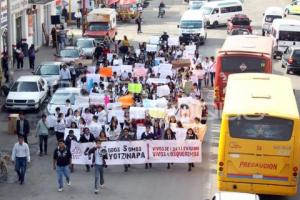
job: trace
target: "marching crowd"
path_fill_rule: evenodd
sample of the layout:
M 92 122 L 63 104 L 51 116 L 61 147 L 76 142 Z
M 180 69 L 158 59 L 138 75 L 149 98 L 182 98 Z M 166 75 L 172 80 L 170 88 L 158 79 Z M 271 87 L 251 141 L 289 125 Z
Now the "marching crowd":
M 104 101 L 97 104 L 93 103 L 83 107 L 76 107 L 70 99 L 66 99 L 64 106 L 55 108 L 55 113 L 47 115 L 43 114 L 36 126 L 36 135 L 39 139 L 40 156 L 47 155 L 48 151 L 48 135 L 56 134 L 58 145 L 53 154 L 53 167 L 56 171 L 58 179 L 58 192 L 63 190 L 63 176 L 66 177 L 67 184 L 71 185 L 69 169 L 73 173 L 72 155 L 70 151 L 72 140 L 80 143 L 95 142 L 96 146 L 85 153 L 92 156 L 95 170 L 95 193 L 99 192 L 99 181 L 102 188 L 104 184 L 103 173 L 103 167 L 108 167 L 105 163 L 106 155 L 101 146 L 101 142 L 106 141 L 158 140 L 176 140 L 176 128 L 186 128 L 186 139 L 195 140 L 199 138 L 202 142 L 206 129 L 206 122 L 208 115 L 208 108 L 204 100 L 203 88 L 213 86 L 214 82 L 215 64 L 214 57 L 201 57 L 196 48 L 191 56 L 187 55 L 185 44 L 176 46 L 160 45 L 157 51 L 148 51 L 146 43 L 141 43 L 136 49 L 131 46 L 125 35 L 123 41 L 108 41 L 112 45 L 100 44 L 95 48 L 94 59 L 96 67 L 92 68 L 79 63 L 74 74 L 65 64 L 61 70 L 61 79 L 65 81 L 73 81 L 73 86 L 80 87 L 82 96 L 88 96 L 92 94 L 105 96 Z M 27 137 L 30 131 L 28 121 L 21 112 L 17 124 L 17 133 L 20 141 L 13 147 L 12 159 L 16 164 L 16 168 L 19 178 L 20 184 L 23 184 L 26 170 L 26 161 L 30 162 L 30 156 Z M 130 107 L 143 107 L 144 99 L 151 100 L 164 100 L 162 105 L 156 105 L 166 110 L 164 116 L 155 117 L 146 111 L 144 119 L 131 117 Z M 114 71 L 110 74 L 102 74 L 101 69 L 118 66 L 129 65 L 133 66 L 132 71 Z M 163 64 L 172 64 L 172 73 L 163 74 L 154 67 Z M 180 98 L 191 98 L 198 107 L 193 107 L 188 103 L 178 104 Z M 143 87 L 140 92 L 132 92 L 129 88 L 130 83 L 139 84 Z M 163 85 L 168 87 L 169 92 L 162 96 L 158 94 L 158 88 Z M 143 75 L 136 75 L 133 70 L 138 67 L 143 67 L 147 72 Z M 109 115 L 110 110 L 115 109 L 123 110 L 123 116 Z M 130 104 L 124 105 L 119 99 L 125 96 L 130 98 Z M 88 77 L 92 74 L 99 75 L 99 79 L 91 82 Z M 139 126 L 145 127 L 145 131 L 140 135 L 136 134 Z M 75 136 L 73 129 L 80 129 L 80 136 Z M 194 163 L 188 163 L 188 171 L 192 170 Z M 152 163 L 146 163 L 145 169 L 152 168 Z M 131 165 L 124 165 L 124 172 L 128 171 Z M 165 32 L 161 39 L 168 41 L 168 37 Z M 91 166 L 86 164 L 86 172 L 90 171 Z M 167 170 L 171 167 L 172 163 L 167 163 Z M 71 128 L 68 133 L 64 133 L 66 128 Z M 109 107 L 116 104 L 120 108 Z M 181 64 L 182 60 L 190 62 Z

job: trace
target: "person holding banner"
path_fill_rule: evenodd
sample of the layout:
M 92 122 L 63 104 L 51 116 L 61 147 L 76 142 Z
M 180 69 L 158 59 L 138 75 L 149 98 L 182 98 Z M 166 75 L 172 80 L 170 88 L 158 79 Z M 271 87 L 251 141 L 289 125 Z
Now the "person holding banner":
M 172 129 L 168 128 L 165 130 L 164 140 L 176 140 L 176 136 L 174 132 L 173 133 Z M 170 163 L 167 163 L 167 169 L 170 169 Z
M 68 166 L 71 164 L 72 160 L 72 156 L 70 150 L 67 149 L 64 143 L 63 139 L 62 139 L 58 141 L 58 148 L 55 149 L 53 157 L 53 169 L 56 170 L 57 176 L 58 187 L 58 191 L 61 192 L 63 191 L 63 175 L 66 179 L 67 185 L 71 186 L 70 175 Z
M 198 138 L 193 129 L 191 128 L 190 127 L 187 131 L 187 134 L 186 139 L 189 140 L 197 140 Z M 188 171 L 191 171 L 192 169 L 193 166 L 194 168 L 194 163 L 188 163 Z
M 80 137 L 80 138 L 79 142 L 81 143 L 85 143 L 94 142 L 95 140 L 94 136 L 90 133 L 89 128 L 88 129 L 87 127 L 83 129 L 83 133 Z M 90 170 L 90 165 L 86 165 L 86 172 L 89 172 Z
M 70 151 L 71 147 L 72 140 L 73 141 L 78 142 L 78 140 L 76 136 L 75 137 L 74 132 L 73 130 L 69 130 L 69 132 L 65 140 L 65 144 L 68 150 Z M 70 170 L 72 174 L 74 171 L 74 164 L 70 164 Z
M 154 135 L 151 131 L 151 127 L 148 125 L 146 125 L 146 131 L 142 133 L 141 138 L 141 140 L 153 140 L 155 139 Z M 145 169 L 148 169 L 148 165 L 151 169 L 152 168 L 152 164 L 150 163 L 145 163 Z
M 103 165 L 105 165 L 105 159 L 107 159 L 107 151 L 101 146 L 101 142 L 100 140 L 96 140 L 96 147 L 91 148 L 88 152 L 89 157 L 92 153 L 93 154 L 93 158 L 92 160 L 95 170 L 95 186 L 94 184 L 95 190 L 95 194 L 98 194 L 99 190 L 99 181 L 100 183 L 101 188 L 104 188 L 104 176 Z
M 123 133 L 120 137 L 120 141 L 131 141 L 135 139 L 129 134 L 129 130 L 128 128 L 124 128 L 123 131 Z M 129 164 L 125 164 L 124 167 L 124 172 L 128 172 L 128 168 L 131 166 Z

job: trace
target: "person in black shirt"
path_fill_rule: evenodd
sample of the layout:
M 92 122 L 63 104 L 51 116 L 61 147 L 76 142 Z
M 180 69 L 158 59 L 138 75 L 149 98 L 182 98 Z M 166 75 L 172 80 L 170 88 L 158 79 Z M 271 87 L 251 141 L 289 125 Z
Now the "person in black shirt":
M 94 138 L 93 134 L 90 133 L 89 128 L 85 128 L 83 129 L 83 133 L 80 137 L 79 143 L 80 141 L 80 143 L 84 143 L 95 142 L 95 136 Z M 90 165 L 86 165 L 86 172 L 89 172 L 90 170 Z
M 187 134 L 186 139 L 189 140 L 197 140 L 198 138 L 193 129 L 191 128 L 190 127 L 187 131 Z M 191 171 L 192 167 L 194 167 L 194 163 L 188 163 L 188 171 Z
M 148 125 L 146 125 L 146 130 L 143 134 L 142 132 L 141 139 L 142 140 L 154 140 L 155 138 L 154 134 L 153 133 L 152 131 L 151 133 L 151 127 Z M 145 163 L 145 169 L 148 169 L 148 163 Z M 149 167 L 152 168 L 152 165 L 153 164 L 149 163 Z
M 63 176 L 65 176 L 67 184 L 70 186 L 71 185 L 69 169 L 69 166 L 71 163 L 72 156 L 70 150 L 67 149 L 63 140 L 59 140 L 58 143 L 58 148 L 55 149 L 53 157 L 53 169 L 56 170 L 58 182 L 58 191 L 61 192 L 62 192 L 63 188 Z
M 65 144 L 68 150 L 70 151 L 71 147 L 72 140 L 73 141 L 78 142 L 78 140 L 76 136 L 75 137 L 74 132 L 73 130 L 69 130 L 69 134 L 67 136 L 65 140 Z M 74 170 L 74 165 L 72 164 L 70 164 L 70 168 L 71 174 Z

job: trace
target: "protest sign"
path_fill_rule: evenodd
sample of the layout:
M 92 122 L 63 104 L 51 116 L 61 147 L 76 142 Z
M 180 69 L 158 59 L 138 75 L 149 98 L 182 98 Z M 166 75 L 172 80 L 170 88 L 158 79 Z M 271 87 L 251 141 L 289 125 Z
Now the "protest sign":
M 172 132 L 173 130 L 176 134 L 176 140 L 183 141 L 186 139 L 187 129 L 185 128 L 179 128 L 175 127 L 177 128 L 172 128 Z
M 139 67 L 144 68 L 145 66 L 145 64 L 143 63 L 135 63 L 134 66 L 136 68 L 141 68 Z
M 149 44 L 154 45 L 159 45 L 160 41 L 160 37 L 158 36 L 151 36 L 149 40 Z
M 168 45 L 171 46 L 179 46 L 179 38 L 177 37 L 169 37 L 168 40 Z
M 169 83 L 169 80 L 168 79 L 158 78 L 149 78 L 147 81 L 148 84 L 165 84 Z
M 106 160 L 106 164 L 109 165 L 113 165 L 134 164 L 141 164 L 146 163 L 147 155 L 147 146 L 146 142 L 142 141 L 113 141 L 111 142 L 103 142 L 102 145 L 107 151 L 107 155 L 108 159 Z
M 82 96 L 78 95 L 76 96 L 75 97 L 75 106 L 77 106 L 82 108 L 83 107 L 89 107 L 89 96 Z
M 143 106 L 146 108 L 156 108 L 154 107 L 162 108 L 166 108 L 168 103 L 168 101 L 163 97 L 161 98 L 159 98 L 155 100 L 149 99 L 143 99 Z
M 148 112 L 149 112 L 150 117 L 160 119 L 164 119 L 166 115 L 166 110 L 163 108 L 149 108 Z
M 117 65 L 118 66 L 112 66 L 112 70 L 113 74 L 115 71 L 118 77 L 119 76 L 121 75 L 121 66 Z
M 112 68 L 110 67 L 104 67 L 100 68 L 100 69 L 99 73 L 101 77 L 111 77 L 113 75 Z
M 172 70 L 160 70 L 162 69 L 159 70 L 160 76 L 158 77 L 163 78 L 164 78 L 164 79 L 169 76 L 170 78 L 171 76 L 172 78 L 173 74 Z
M 186 81 L 184 84 L 184 85 L 183 89 L 185 94 L 187 95 L 191 93 L 193 89 L 193 82 L 191 81 Z
M 163 57 L 156 57 L 154 61 L 155 61 L 155 65 L 159 65 L 161 63 L 165 63 L 165 58 Z
M 148 70 L 146 68 L 142 67 L 135 67 L 134 70 L 133 74 L 134 72 L 134 77 L 145 77 L 147 74 Z
M 148 142 L 149 146 L 149 163 L 198 163 L 202 161 L 201 148 L 201 142 L 198 140 L 187 140 L 183 141 L 171 140 L 154 140 L 150 142 Z
M 177 59 L 179 60 L 174 60 L 170 63 L 172 63 L 172 67 L 174 68 L 189 67 L 190 67 L 191 63 L 190 59 Z
M 178 104 L 180 120 L 181 120 L 184 118 L 189 118 L 191 122 L 192 121 L 193 121 L 195 117 L 201 118 L 202 113 L 202 109 L 201 105 L 202 105 L 200 101 L 192 98 L 193 97 L 181 97 L 183 98 L 178 98 Z
M 116 117 L 117 118 L 119 123 L 124 123 L 125 119 L 124 118 L 124 110 L 120 109 L 112 109 L 114 110 L 109 110 L 108 113 L 108 122 L 110 123 L 112 117 Z
M 79 142 L 80 136 L 80 129 L 77 129 L 65 128 L 64 135 L 64 140 L 66 140 L 66 138 L 68 135 L 70 130 L 73 130 L 74 134 L 74 137 L 75 135 L 77 139 Z
M 95 144 L 93 143 L 78 143 L 74 141 L 72 141 L 71 145 L 71 149 L 70 149 L 72 156 L 72 164 L 87 164 L 91 165 L 92 163 L 92 155 L 90 156 L 87 155 L 87 153 L 91 148 L 95 146 Z
M 142 84 L 140 83 L 129 83 L 128 86 L 128 91 L 132 93 L 137 93 L 137 94 L 141 93 L 142 89 Z
M 110 64 L 112 62 L 113 56 L 115 54 L 111 53 L 108 53 L 107 55 L 107 59 L 109 62 Z
M 196 45 L 187 45 L 186 47 L 185 45 L 185 50 L 190 51 L 194 51 L 194 53 L 196 49 Z
M 160 63 L 159 66 L 159 73 L 160 71 L 161 70 L 172 70 L 172 64 L 166 63 Z
M 127 95 L 119 97 L 118 102 L 121 103 L 122 107 L 125 108 L 133 105 L 135 101 L 134 100 L 133 96 L 131 95 Z
M 193 59 L 194 57 L 195 52 L 192 50 L 186 50 L 183 52 L 183 56 L 181 56 L 185 59 Z
M 137 126 L 136 136 L 137 140 L 140 140 L 142 135 L 146 130 L 146 127 L 144 126 Z M 152 127 L 151 125 L 150 130 L 153 134 L 154 130 L 153 125 Z
M 87 69 L 88 72 L 92 74 L 95 74 L 96 68 L 96 66 L 88 66 Z
M 158 46 L 156 45 L 147 44 L 146 47 L 146 51 L 149 52 L 156 52 L 158 50 Z
M 89 96 L 90 101 L 90 105 L 104 105 L 104 97 L 106 97 L 102 94 L 96 93 L 90 93 Z
M 90 81 L 91 79 L 93 83 L 99 83 L 100 79 L 100 75 L 98 74 L 86 74 L 87 83 L 91 82 Z
M 125 72 L 130 73 L 128 72 L 132 73 L 133 69 L 132 65 L 121 65 L 121 73 Z
M 168 85 L 160 85 L 162 86 L 158 86 L 157 89 L 157 96 L 160 97 L 166 96 L 170 95 L 170 89 Z
M 122 104 L 120 102 L 117 102 L 113 103 L 108 103 L 107 105 L 107 109 L 118 109 L 122 107 Z
M 183 124 L 183 127 L 187 129 L 190 128 L 192 128 L 200 141 L 203 141 L 207 130 L 207 125 L 205 124 L 198 123 L 200 124 L 193 123 L 189 123 L 187 124 Z
M 130 107 L 129 111 L 130 119 L 145 119 L 145 108 L 143 107 Z
M 53 128 L 55 126 L 57 119 L 54 115 L 50 114 L 52 115 L 48 115 L 46 119 L 47 126 L 51 128 Z

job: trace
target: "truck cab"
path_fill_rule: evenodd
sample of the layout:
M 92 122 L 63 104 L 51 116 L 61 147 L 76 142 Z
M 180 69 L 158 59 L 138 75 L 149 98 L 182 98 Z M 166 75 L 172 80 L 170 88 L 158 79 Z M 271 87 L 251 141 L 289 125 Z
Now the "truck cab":
M 84 34 L 84 36 L 88 37 L 95 38 L 96 41 L 100 41 L 104 39 L 104 38 L 107 34 L 111 38 L 109 39 L 114 39 L 117 33 L 116 22 L 116 12 L 114 9 L 106 8 L 99 8 L 91 11 L 87 16 L 87 21 L 86 30 Z

